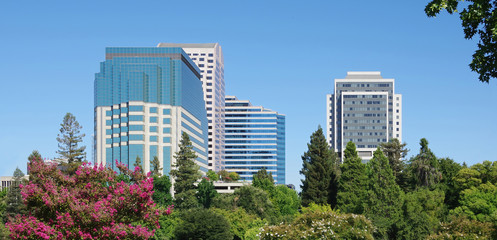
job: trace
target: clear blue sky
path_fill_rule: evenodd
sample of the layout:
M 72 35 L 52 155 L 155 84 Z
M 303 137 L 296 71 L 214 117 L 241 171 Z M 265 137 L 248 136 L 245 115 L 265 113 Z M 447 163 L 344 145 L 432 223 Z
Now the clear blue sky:
M 445 14 L 436 18 L 427 18 L 422 10 L 429 0 L 407 1 L 389 1 L 137 1 L 3 1 L 0 5 L 0 176 L 11 175 L 17 165 L 26 172 L 27 156 L 36 148 L 44 157 L 55 158 L 57 147 L 56 137 L 64 114 L 70 111 L 84 127 L 85 143 L 90 157 L 93 129 L 93 90 L 94 74 L 99 71 L 99 63 L 104 60 L 105 47 L 155 46 L 160 42 L 189 43 L 219 42 L 224 49 L 226 93 L 287 115 L 286 138 L 287 183 L 300 184 L 301 157 L 312 132 L 326 124 L 326 94 L 331 93 L 334 78 L 344 78 L 347 71 L 381 71 L 384 78 L 396 78 L 396 92 L 403 94 L 403 141 L 407 143 L 412 155 L 419 151 L 419 138 L 427 138 L 434 153 L 440 157 L 450 157 L 458 162 L 472 164 L 486 160 L 497 161 L 497 79 L 486 85 L 477 81 L 477 75 L 469 70 L 468 65 L 476 45 L 476 40 L 464 40 L 459 18 Z

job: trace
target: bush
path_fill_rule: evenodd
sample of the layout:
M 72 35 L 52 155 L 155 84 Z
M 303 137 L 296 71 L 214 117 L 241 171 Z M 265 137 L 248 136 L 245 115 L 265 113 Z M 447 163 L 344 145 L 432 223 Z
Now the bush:
M 209 240 L 230 239 L 234 238 L 230 231 L 230 225 L 223 215 L 215 213 L 211 210 L 207 209 L 192 209 L 181 213 L 181 218 L 182 222 L 176 227 L 174 231 L 175 239 L 190 239 L 192 240 L 196 239 Z

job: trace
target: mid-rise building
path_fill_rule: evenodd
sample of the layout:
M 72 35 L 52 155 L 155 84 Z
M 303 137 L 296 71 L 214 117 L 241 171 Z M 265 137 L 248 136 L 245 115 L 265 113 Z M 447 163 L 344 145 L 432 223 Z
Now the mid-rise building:
M 357 150 L 360 157 L 365 161 L 371 160 L 373 153 L 380 144 L 388 142 L 391 138 L 396 138 L 402 141 L 402 95 L 395 92 L 395 83 L 394 79 L 384 79 L 379 72 L 347 72 L 347 76 L 343 79 L 335 79 L 334 84 L 334 93 L 327 95 L 327 139 L 330 145 L 339 155 L 343 160 L 343 151 L 347 143 L 351 141 L 356 144 Z
M 200 70 L 185 52 L 180 47 L 111 47 L 106 49 L 106 60 L 100 64 L 100 72 L 95 75 L 94 94 L 94 114 L 95 127 L 94 138 L 95 163 L 115 167 L 115 160 L 133 167 L 138 156 L 141 160 L 145 172 L 150 171 L 152 159 L 157 156 L 165 174 L 168 174 L 175 161 L 173 155 L 177 151 L 182 132 L 186 132 L 190 137 L 197 156 L 196 163 L 200 166 L 200 170 L 206 172 L 208 167 L 207 150 L 207 133 L 208 125 Z
M 225 119 L 226 122 L 225 129 L 226 134 L 225 139 L 225 169 L 230 172 L 238 172 L 242 181 L 252 181 L 252 176 L 260 170 L 264 168 L 273 175 L 276 184 L 285 184 L 285 116 L 274 111 L 258 106 L 254 106 L 247 100 L 239 100 L 234 96 L 226 96 Z
M 209 127 L 208 144 L 208 165 L 210 170 L 218 171 L 223 169 L 224 150 L 224 131 L 225 119 L 224 115 L 225 99 L 224 63 L 222 48 L 218 43 L 192 44 L 160 43 L 157 47 L 181 47 L 189 55 L 193 62 L 197 65 L 201 72 L 201 78 L 206 106 Z

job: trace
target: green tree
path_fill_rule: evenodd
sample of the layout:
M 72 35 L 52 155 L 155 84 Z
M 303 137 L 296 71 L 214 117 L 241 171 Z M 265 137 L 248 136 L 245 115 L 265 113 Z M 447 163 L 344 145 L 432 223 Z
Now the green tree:
M 211 170 L 208 170 L 207 174 L 205 175 L 212 181 L 218 181 L 219 179 L 219 175 L 215 172 Z
M 182 221 L 174 230 L 175 239 L 208 240 L 229 239 L 234 238 L 230 231 L 230 224 L 223 215 L 215 213 L 215 212 L 209 209 L 202 209 L 191 209 L 184 212 L 181 217 Z
M 85 134 L 80 134 L 80 131 L 82 128 L 76 119 L 75 116 L 70 113 L 66 113 L 61 124 L 60 132 L 57 137 L 58 145 L 59 149 L 57 152 L 62 158 L 67 159 L 68 163 L 71 163 L 75 161 L 80 162 L 87 157 L 85 152 L 86 146 L 79 147 L 78 144 L 82 142 Z
M 7 188 L 4 188 L 4 189 L 0 191 L 0 224 L 4 224 L 5 223 L 7 219 L 4 217 L 6 208 L 6 201 L 7 193 Z M 0 231 L 1 233 L 1 229 Z M 2 239 L 1 237 L 0 239 Z
M 235 172 L 229 172 L 229 175 L 228 173 L 229 178 L 233 181 L 238 181 L 240 178 L 239 174 Z
M 222 215 L 227 219 L 230 224 L 230 231 L 234 237 L 233 240 L 239 240 L 246 239 L 249 231 L 254 228 L 258 229 L 264 226 L 267 222 L 257 217 L 258 216 L 248 214 L 243 208 L 238 208 L 233 210 L 217 209 L 212 209 L 216 213 Z
M 497 182 L 497 162 L 493 162 L 486 160 L 488 161 L 484 161 L 481 163 L 474 164 L 471 168 L 479 172 L 481 181 L 483 183 L 491 182 L 495 185 Z
M 235 195 L 232 193 L 222 193 L 224 194 L 219 194 L 215 197 L 213 199 L 211 205 L 211 207 L 216 208 L 228 210 L 232 210 L 236 209 Z
M 402 216 L 403 193 L 402 191 L 395 181 L 395 178 L 389 164 L 389 160 L 383 154 L 379 147 L 374 153 L 373 157 L 369 163 L 369 189 L 367 195 L 367 199 L 364 213 L 373 223 L 378 229 L 375 234 L 376 239 L 397 239 L 397 228 L 396 223 L 399 222 Z
M 366 170 L 366 165 L 362 163 L 361 159 L 357 153 L 355 144 L 352 142 L 348 142 L 344 151 L 344 161 L 341 167 L 341 175 L 338 183 L 337 206 L 340 211 L 344 213 L 350 213 L 361 214 L 364 212 L 364 208 L 363 204 L 366 200 L 367 196 L 367 192 L 368 182 Z
M 471 219 L 477 220 L 483 222 L 492 222 L 497 215 L 497 186 L 493 185 L 492 183 L 488 182 L 488 183 L 479 185 L 478 187 L 473 187 L 462 191 L 459 202 L 460 205 L 451 212 L 456 215 L 461 215 L 466 216 Z
M 13 218 L 20 214 L 22 215 L 26 213 L 27 209 L 23 202 L 23 199 L 21 193 L 20 185 L 23 181 L 24 173 L 17 167 L 13 174 L 13 180 L 9 189 L 6 196 L 6 200 L 5 217 L 4 222 L 9 218 Z
M 198 185 L 197 192 L 197 196 L 199 204 L 205 208 L 209 208 L 211 205 L 212 201 L 218 194 L 212 182 L 207 180 L 206 178 L 203 178 L 199 184 Z
M 472 187 L 478 187 L 482 182 L 481 178 L 480 177 L 481 173 L 476 170 L 471 168 L 462 168 L 462 169 L 458 171 L 455 177 L 453 178 L 455 187 L 459 192 L 463 190 L 468 189 Z
M 152 171 L 151 175 L 154 176 L 160 176 L 162 175 L 161 170 L 162 172 L 162 167 L 161 169 L 160 164 L 158 157 L 156 156 L 154 156 L 151 164 Z
M 42 157 L 38 150 L 33 150 L 31 154 L 28 157 L 28 161 L 32 159 L 42 159 Z
M 244 208 L 247 212 L 247 213 L 259 216 L 261 219 L 272 218 L 276 218 L 276 212 L 274 206 L 271 201 L 268 193 L 261 189 L 251 186 L 243 186 L 235 190 L 234 195 L 234 203 L 236 206 Z
M 179 147 L 179 151 L 175 155 L 176 163 L 173 169 L 169 172 L 175 181 L 174 185 L 175 195 L 175 207 L 182 209 L 196 207 L 198 203 L 196 196 L 196 189 L 195 182 L 200 179 L 201 175 L 199 171 L 199 166 L 193 161 L 198 157 L 193 150 L 192 143 L 187 133 L 183 132 L 182 137 L 180 141 Z
M 295 190 L 291 189 L 284 185 L 278 185 L 271 189 L 270 196 L 271 201 L 275 207 L 276 211 L 278 211 L 281 216 L 293 216 L 297 214 L 301 204 L 300 198 Z
M 410 163 L 410 168 L 412 172 L 413 179 L 417 186 L 424 187 L 432 187 L 440 181 L 442 176 L 438 168 L 438 160 L 436 157 L 428 147 L 428 142 L 424 137 L 420 141 L 420 153 L 413 158 Z
M 259 169 L 257 173 L 253 175 L 252 186 L 260 188 L 267 191 L 271 191 L 274 187 L 274 180 L 272 176 L 272 173 L 267 171 L 266 168 Z
M 384 143 L 380 144 L 380 147 L 385 156 L 387 157 L 391 168 L 395 177 L 397 184 L 402 185 L 406 182 L 404 171 L 406 165 L 403 161 L 409 151 L 406 147 L 406 143 L 401 144 L 397 138 L 392 138 L 388 143 Z
M 143 168 L 141 160 L 142 159 L 138 156 L 137 156 L 134 164 L 133 165 L 135 170 L 137 166 L 138 167 L 140 168 L 142 173 L 143 173 Z
M 445 198 L 444 202 L 449 209 L 455 208 L 458 204 L 459 192 L 456 187 L 455 181 L 455 177 L 462 168 L 460 164 L 449 158 L 440 158 L 439 161 L 439 168 L 442 175 L 442 179 L 440 183 L 440 187 L 445 193 Z
M 302 190 L 301 195 L 303 206 L 307 206 L 312 202 L 319 204 L 325 204 L 329 203 L 335 206 L 336 198 L 336 189 L 338 174 L 335 166 L 337 162 L 336 155 L 332 149 L 330 149 L 323 132 L 322 128 L 319 126 L 317 131 L 312 134 L 310 138 L 310 143 L 307 144 L 309 150 L 302 155 L 303 162 L 300 174 L 304 175 L 301 187 Z
M 458 10 L 459 3 L 464 0 L 432 0 L 425 8 L 425 13 L 430 17 L 434 17 L 444 10 L 451 14 L 455 13 L 459 13 L 466 39 L 471 39 L 476 35 L 478 38 L 478 48 L 473 55 L 473 60 L 469 65 L 471 70 L 479 74 L 479 81 L 489 83 L 490 78 L 497 78 L 497 32 L 496 28 L 497 24 L 497 5 L 495 1 L 487 0 L 466 0 L 463 8 Z
M 180 224 L 182 220 L 180 218 L 180 211 L 174 211 L 169 215 L 161 215 L 159 219 L 159 224 L 160 228 L 155 230 L 156 231 L 152 239 L 157 240 L 162 240 L 166 239 L 169 240 L 174 239 L 174 231 L 176 227 Z
M 429 240 L 444 240 L 448 239 L 469 240 L 477 239 L 486 240 L 495 239 L 495 236 L 491 236 L 495 233 L 493 224 L 486 222 L 480 222 L 476 220 L 469 219 L 465 217 L 453 217 L 450 221 L 446 223 L 442 223 L 437 234 L 432 234 L 426 238 Z
M 153 176 L 154 181 L 153 182 L 153 187 L 154 191 L 153 195 L 153 199 L 155 203 L 161 206 L 166 207 L 172 204 L 171 186 L 172 186 L 169 176 L 165 175 L 161 176 Z

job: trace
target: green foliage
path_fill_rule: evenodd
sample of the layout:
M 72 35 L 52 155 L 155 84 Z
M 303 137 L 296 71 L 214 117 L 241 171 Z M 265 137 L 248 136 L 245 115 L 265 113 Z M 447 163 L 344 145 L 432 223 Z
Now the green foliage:
M 274 180 L 272 176 L 272 173 L 265 170 L 267 169 L 263 168 L 262 169 L 257 172 L 257 173 L 253 175 L 252 186 L 257 187 L 266 191 L 270 192 L 274 187 Z
M 154 176 L 161 176 L 162 174 L 162 168 L 160 167 L 160 163 L 158 157 L 156 156 L 155 155 L 151 163 L 152 166 L 150 167 L 152 168 L 151 175 Z
M 240 179 L 239 175 L 235 172 L 229 172 L 225 170 L 222 170 L 218 172 L 218 174 L 221 180 L 225 182 L 229 182 L 238 181 Z
M 171 176 L 173 176 L 175 181 L 174 185 L 175 193 L 175 207 L 182 209 L 196 207 L 198 203 L 196 196 L 196 188 L 195 183 L 201 176 L 198 165 L 193 161 L 198 157 L 193 150 L 192 143 L 187 133 L 183 132 L 179 147 L 179 151 L 175 154 L 176 164 L 174 165 L 174 169 L 170 171 Z
M 206 175 L 207 175 L 208 178 L 212 181 L 218 181 L 219 179 L 219 175 L 215 172 L 211 170 L 209 170 Z
M 439 168 L 442 175 L 442 180 L 440 183 L 440 187 L 445 193 L 445 203 L 450 210 L 456 207 L 458 203 L 459 193 L 458 189 L 456 188 L 455 177 L 462 168 L 460 164 L 449 158 L 443 158 L 439 160 Z
M 480 178 L 481 173 L 474 169 L 470 168 L 462 168 L 456 175 L 454 178 L 454 182 L 455 188 L 459 190 L 460 191 L 471 188 L 472 187 L 478 187 L 482 182 Z
M 404 173 L 405 168 L 405 164 L 403 160 L 406 156 L 409 150 L 406 147 L 407 143 L 401 144 L 397 138 L 392 138 L 388 143 L 384 143 L 380 144 L 380 147 L 385 156 L 387 157 L 394 176 L 398 185 L 404 185 L 406 181 L 406 177 Z
M 230 193 L 222 193 L 224 194 L 219 194 L 215 197 L 213 199 L 211 205 L 211 207 L 216 208 L 228 210 L 232 210 L 236 208 L 235 199 L 235 195 Z
M 205 208 L 209 208 L 212 202 L 212 201 L 218 194 L 212 182 L 207 180 L 206 178 L 203 178 L 199 184 L 198 183 L 197 196 L 199 204 Z
M 78 144 L 82 142 L 86 134 L 79 134 L 82 127 L 77 121 L 74 115 L 70 113 L 66 113 L 61 124 L 60 132 L 57 136 L 58 145 L 59 149 L 57 152 L 62 158 L 67 159 L 68 163 L 71 163 L 75 161 L 80 162 L 87 157 L 85 152 L 86 146 L 79 147 Z
M 302 181 L 301 190 L 302 188 L 301 197 L 303 206 L 307 206 L 313 202 L 319 204 L 325 204 L 329 203 L 335 206 L 336 200 L 336 194 L 338 174 L 336 154 L 329 147 L 321 127 L 319 126 L 317 131 L 312 134 L 310 138 L 310 143 L 307 144 L 308 150 L 302 157 L 303 162 L 301 171 L 299 172 L 305 177 Z
M 282 216 L 293 216 L 297 214 L 301 204 L 299 196 L 295 190 L 291 189 L 284 185 L 278 185 L 272 189 L 270 193 L 270 197 L 271 201 L 275 207 L 276 211 Z
M 274 206 L 270 200 L 268 193 L 258 188 L 251 186 L 243 186 L 235 190 L 234 194 L 235 198 L 234 197 L 234 202 L 236 206 L 244 208 L 247 212 L 247 213 L 255 215 L 263 219 L 276 217 L 275 214 L 276 212 Z
M 344 161 L 341 167 L 341 175 L 338 183 L 337 206 L 340 211 L 346 213 L 362 214 L 365 210 L 363 205 L 367 197 L 367 193 L 368 181 L 366 171 L 366 166 L 357 155 L 355 144 L 352 142 L 348 142 L 344 154 Z
M 230 231 L 230 225 L 224 216 L 213 211 L 209 209 L 205 209 L 191 209 L 186 211 L 181 214 L 181 218 L 182 222 L 178 224 L 174 231 L 175 239 L 197 239 L 207 240 L 230 239 L 234 238 Z
M 28 160 L 35 159 L 42 159 L 42 157 L 38 150 L 33 150 L 31 154 L 29 155 L 27 160 L 30 161 Z
M 23 181 L 24 173 L 17 167 L 13 174 L 13 180 L 9 189 L 8 190 L 5 201 L 5 205 L 6 205 L 5 209 L 4 222 L 5 222 L 10 218 L 15 218 L 19 214 L 26 214 L 27 210 L 25 204 L 23 203 L 23 199 L 21 193 L 20 185 Z
M 230 231 L 234 237 L 234 239 L 249 239 L 253 234 L 255 228 L 256 234 L 260 233 L 259 228 L 263 227 L 267 222 L 257 217 L 258 216 L 248 214 L 243 208 L 238 208 L 234 210 L 213 209 L 214 212 L 223 215 L 227 219 L 230 224 Z
M 163 240 L 168 239 L 166 240 L 174 239 L 174 231 L 177 226 L 181 223 L 180 215 L 180 211 L 174 211 L 169 215 L 164 215 L 160 216 L 159 221 L 160 228 L 156 230 L 154 237 L 151 239 L 158 240 Z
M 341 214 L 331 210 L 323 211 L 314 207 L 311 202 L 310 206 L 316 210 L 303 209 L 303 214 L 296 218 L 292 223 L 286 224 L 282 224 L 275 226 L 268 226 L 264 228 L 261 234 L 261 239 L 265 240 L 276 239 L 353 239 L 364 239 L 373 240 L 373 233 L 376 229 L 371 222 L 362 215 L 348 214 Z
M 428 142 L 424 137 L 420 141 L 420 153 L 410 160 L 410 167 L 412 175 L 414 181 L 418 187 L 432 187 L 436 184 L 441 180 L 442 176 L 438 168 L 438 160 L 428 147 Z
M 478 163 L 471 166 L 471 170 L 472 168 L 480 173 L 480 178 L 482 183 L 492 182 L 490 183 L 497 184 L 497 162 L 483 161 L 482 163 Z
M 444 10 L 451 14 L 455 13 L 459 13 L 466 39 L 472 39 L 476 34 L 478 41 L 478 48 L 473 55 L 473 60 L 469 65 L 471 70 L 478 73 L 480 82 L 489 82 L 490 78 L 497 78 L 497 16 L 497 5 L 495 1 L 487 0 L 466 0 L 462 11 L 457 9 L 459 5 L 463 0 L 432 0 L 425 8 L 425 13 L 430 17 L 434 17 Z
M 172 185 L 169 176 L 165 175 L 161 176 L 155 176 L 153 177 L 154 181 L 153 182 L 153 190 L 154 188 L 153 198 L 155 203 L 161 206 L 166 207 L 172 204 L 171 187 Z
M 143 173 L 143 168 L 141 160 L 142 159 L 138 156 L 137 156 L 134 165 L 133 163 L 134 168 L 133 170 L 137 168 L 135 167 L 139 167 L 140 168 L 142 173 Z
M 457 215 L 463 215 L 469 217 L 470 219 L 477 220 L 483 222 L 491 222 L 497 215 L 497 186 L 493 185 L 492 183 L 488 182 L 488 183 L 479 185 L 478 187 L 474 187 L 462 191 L 459 202 L 461 204 L 451 212 L 454 214 Z
M 7 188 L 5 188 L 1 191 L 0 192 L 0 224 L 4 224 L 5 223 L 7 219 L 5 218 L 4 218 L 6 207 L 6 206 Z
M 240 178 L 239 174 L 235 172 L 230 172 L 228 175 L 228 176 L 231 180 L 232 181 L 238 181 Z
M 369 163 L 369 189 L 367 193 L 367 199 L 365 203 L 365 209 L 364 213 L 373 223 L 378 229 L 375 235 L 375 239 L 391 239 L 396 237 L 397 231 L 396 223 L 400 221 L 402 217 L 403 192 L 397 184 L 388 160 L 383 154 L 379 147 L 374 153 L 373 157 Z
M 10 234 L 10 233 L 6 227 L 3 221 L 0 221 L 0 239 L 8 239 L 8 237 Z
M 443 212 L 443 205 L 444 195 L 443 191 L 437 189 L 432 191 L 427 188 L 418 188 L 417 190 L 405 194 L 405 200 L 402 208 L 403 212 L 403 216 L 398 225 L 399 231 L 397 237 L 399 239 L 423 239 L 427 236 L 432 233 L 438 228 L 441 216 Z
M 442 223 L 440 229 L 437 234 L 432 234 L 426 238 L 429 240 L 449 240 L 447 239 L 468 240 L 479 239 L 486 240 L 495 239 L 494 232 L 494 228 L 493 224 L 489 223 L 481 222 L 463 217 L 453 217 L 450 222 L 446 223 Z

